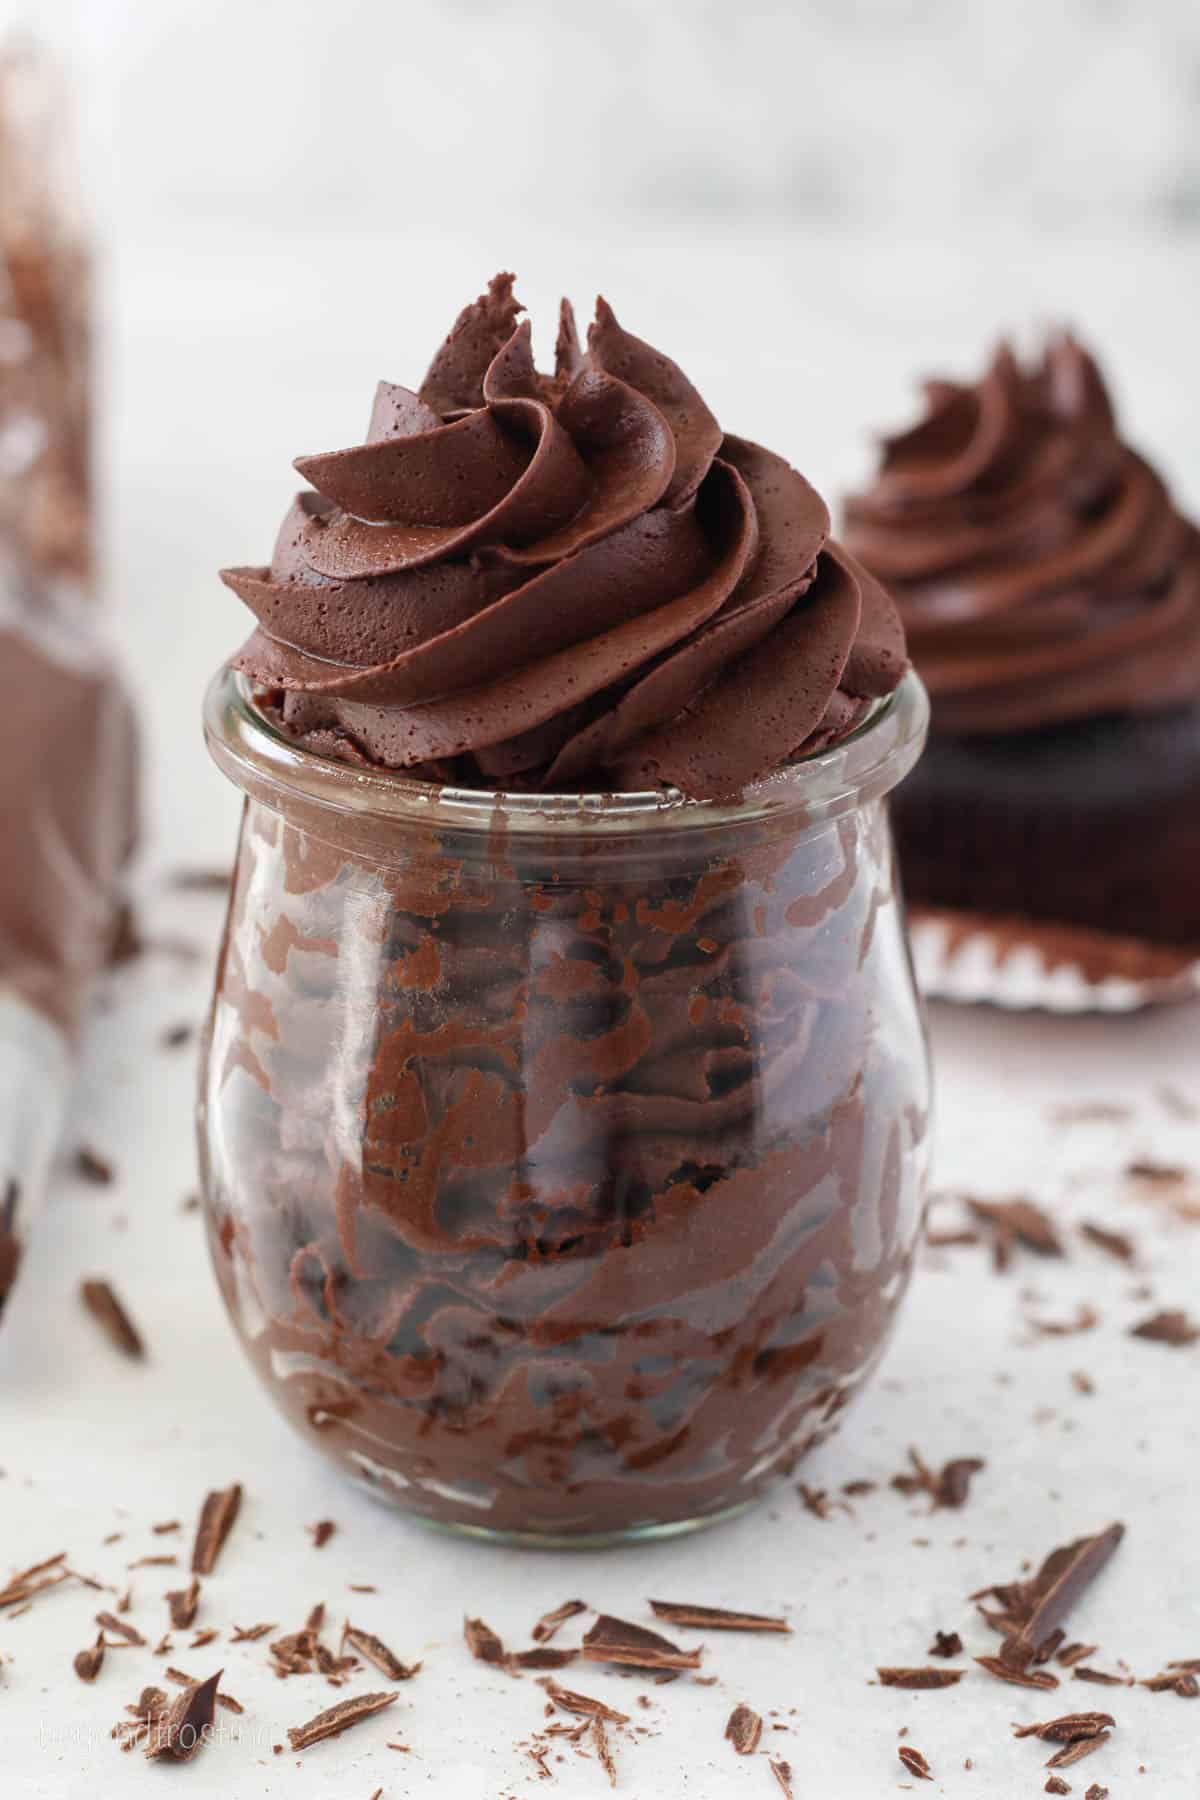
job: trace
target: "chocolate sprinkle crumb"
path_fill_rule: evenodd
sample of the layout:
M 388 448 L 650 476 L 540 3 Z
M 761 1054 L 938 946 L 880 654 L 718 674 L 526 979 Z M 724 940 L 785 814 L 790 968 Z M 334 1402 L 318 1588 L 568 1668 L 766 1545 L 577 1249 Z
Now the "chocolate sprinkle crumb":
M 585 1660 L 613 1663 L 656 1670 L 685 1670 L 700 1667 L 701 1650 L 685 1651 L 660 1635 L 640 1626 L 601 1613 L 585 1635 L 582 1648 Z
M 580 1600 L 575 1599 L 567 1601 L 542 1615 L 533 1627 L 531 1635 L 536 1643 L 546 1643 L 554 1636 L 562 1624 L 579 1615 L 587 1610 L 586 1604 Z
M 947 1633 L 939 1629 L 935 1635 L 934 1643 L 930 1647 L 928 1654 L 944 1658 L 952 1658 L 961 1654 L 963 1650 L 963 1643 L 960 1635 L 956 1632 Z
M 790 1633 L 791 1627 L 785 1618 L 682 1603 L 673 1603 L 651 1600 L 649 1604 L 655 1616 L 672 1625 L 702 1629 L 778 1633 Z
M 1182 1309 L 1160 1311 L 1130 1329 L 1128 1335 L 1172 1347 L 1187 1347 L 1200 1340 L 1200 1326 L 1196 1325 Z
M 366 1694 L 347 1698 L 322 1712 L 300 1726 L 287 1729 L 287 1736 L 293 1750 L 303 1750 L 323 1740 L 337 1736 L 392 1704 L 398 1696 L 395 1691 Z
M 505 1654 L 503 1642 L 497 1634 L 480 1619 L 464 1618 L 464 1638 L 471 1655 L 478 1660 L 489 1663 L 498 1664 L 504 1662 Z
M 309 1528 L 314 1542 L 314 1548 L 321 1549 L 335 1533 L 337 1528 L 334 1521 L 326 1519 L 318 1522 Z
M 347 1621 L 343 1626 L 341 1644 L 343 1650 L 347 1643 L 389 1678 L 396 1681 L 407 1681 L 419 1672 L 422 1664 L 406 1665 L 376 1636 L 353 1626 Z
M 763 1722 L 760 1715 L 744 1703 L 740 1703 L 732 1710 L 725 1727 L 724 1736 L 732 1745 L 738 1755 L 750 1755 L 757 1749 L 763 1728 Z
M 883 1686 L 919 1691 L 946 1688 L 957 1684 L 962 1678 L 966 1671 L 962 1669 L 949 1669 L 930 1666 L 916 1667 L 885 1666 L 877 1668 L 878 1678 Z
M 104 1331 L 115 1348 L 130 1359 L 139 1360 L 144 1358 L 145 1350 L 142 1338 L 111 1285 L 105 1280 L 97 1278 L 85 1280 L 81 1283 L 80 1294 L 84 1305 Z
M 211 1574 L 240 1510 L 242 1495 L 241 1485 L 236 1483 L 225 1489 L 210 1491 L 204 1500 L 197 1528 L 191 1564 L 193 1573 L 200 1575 Z
M 1046 1761 L 1046 1768 L 1058 1768 L 1070 1766 L 1089 1755 L 1106 1743 L 1111 1735 L 1109 1729 L 1091 1736 L 1077 1739 L 1067 1744 Z
M 900 1744 L 897 1751 L 899 1759 L 908 1771 L 920 1779 L 927 1780 L 933 1779 L 931 1770 L 927 1760 L 921 1752 L 914 1747 Z

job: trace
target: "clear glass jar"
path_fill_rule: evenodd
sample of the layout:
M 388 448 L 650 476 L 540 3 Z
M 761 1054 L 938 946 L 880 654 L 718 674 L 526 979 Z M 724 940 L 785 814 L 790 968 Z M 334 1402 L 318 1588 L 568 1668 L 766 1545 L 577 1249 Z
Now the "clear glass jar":
M 224 674 L 209 692 L 205 723 L 213 756 L 248 797 L 202 1072 L 199 1117 L 203 1186 L 215 1268 L 234 1323 L 264 1384 L 308 1440 L 378 1494 L 444 1527 L 541 1543 L 606 1541 L 685 1530 L 741 1509 L 828 1433 L 878 1360 L 908 1281 L 922 1210 L 929 1118 L 928 1057 L 896 883 L 885 795 L 919 755 L 927 723 L 926 695 L 913 675 L 843 745 L 794 764 L 727 806 L 662 795 L 505 796 L 440 788 L 318 757 L 282 739 L 254 707 L 240 678 Z

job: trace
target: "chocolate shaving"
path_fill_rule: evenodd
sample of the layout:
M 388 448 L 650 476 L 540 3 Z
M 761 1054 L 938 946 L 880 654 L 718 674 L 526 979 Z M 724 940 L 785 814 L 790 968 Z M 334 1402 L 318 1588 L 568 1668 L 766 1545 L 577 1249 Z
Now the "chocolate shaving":
M 504 1665 L 511 1670 L 551 1670 L 563 1668 L 578 1659 L 579 1650 L 571 1648 L 560 1648 L 550 1645 L 539 1645 L 527 1650 L 506 1654 Z
M 408 1681 L 421 1669 L 422 1664 L 406 1665 L 376 1636 L 353 1626 L 347 1621 L 343 1626 L 341 1641 L 342 1649 L 348 1644 L 389 1678 L 396 1681 Z
M 1073 1679 L 1106 1686 L 1127 1685 L 1131 1684 L 1125 1677 L 1096 1668 L 1080 1664 L 1073 1669 Z
M 1046 1793 L 1057 1795 L 1066 1795 L 1071 1793 L 1071 1787 L 1060 1777 L 1051 1775 L 1047 1780 L 1044 1789 Z
M 62 1552 L 33 1565 L 11 1577 L 7 1585 L 0 1592 L 0 1611 L 26 1605 L 38 1594 L 71 1579 L 74 1573 L 65 1567 L 66 1552 Z
M 580 1600 L 574 1599 L 566 1602 L 542 1615 L 533 1627 L 531 1635 L 536 1643 L 548 1642 L 563 1624 L 587 1610 L 586 1604 Z
M 595 1715 L 591 1721 L 589 1729 L 598 1758 L 608 1777 L 611 1786 L 615 1788 L 617 1784 L 617 1772 L 608 1739 L 603 1718 Z
M 337 1527 L 334 1521 L 326 1519 L 318 1522 L 309 1528 L 312 1536 L 315 1548 L 319 1549 L 323 1547 L 336 1532 Z
M 1107 1712 L 1092 1711 L 1067 1714 L 1048 1721 L 1012 1727 L 1016 1738 L 1033 1736 L 1048 1742 L 1072 1742 L 1078 1739 L 1097 1736 L 1101 1731 L 1115 1727 L 1115 1719 Z
M 976 1663 L 998 1679 L 1013 1685 L 1047 1690 L 1057 1688 L 1060 1680 L 1049 1671 L 1025 1668 L 1018 1663 L 1010 1663 L 1001 1656 L 976 1656 Z
M 908 1454 L 912 1472 L 905 1471 L 893 1477 L 890 1484 L 894 1489 L 907 1495 L 926 1493 L 931 1501 L 931 1511 L 942 1509 L 960 1509 L 966 1502 L 972 1477 L 985 1467 L 984 1460 L 974 1457 L 958 1457 L 945 1463 L 939 1473 L 931 1469 L 916 1449 L 910 1447 Z
M 673 1625 L 701 1629 L 778 1633 L 790 1633 L 791 1627 L 785 1618 L 712 1607 L 650 1600 L 649 1604 L 655 1616 Z
M 897 1752 L 899 1759 L 908 1771 L 920 1779 L 929 1780 L 933 1779 L 929 1763 L 922 1753 L 914 1747 L 906 1745 L 900 1745 Z
M 186 1022 L 180 1022 L 166 1028 L 161 1035 L 160 1042 L 162 1047 L 169 1050 L 184 1047 L 191 1041 L 195 1034 L 193 1024 Z
M 170 885 L 175 891 L 186 892 L 224 893 L 229 890 L 231 875 L 229 869 L 211 868 L 181 868 L 170 875 Z
M 77 1653 L 73 1660 L 74 1670 L 79 1679 L 87 1683 L 93 1682 L 99 1674 L 103 1664 L 106 1646 L 103 1631 L 98 1636 L 94 1645 Z
M 200 1585 L 198 1580 L 194 1578 L 186 1589 L 167 1591 L 165 1598 L 172 1626 L 180 1630 L 191 1629 L 197 1612 L 200 1594 Z
M 582 1649 L 586 1660 L 661 1670 L 685 1670 L 700 1667 L 701 1650 L 685 1651 L 661 1635 L 640 1626 L 601 1613 L 584 1637 Z
M 1185 1183 L 1188 1178 L 1188 1171 L 1181 1166 L 1165 1164 L 1148 1159 L 1138 1159 L 1127 1163 L 1125 1171 L 1127 1178 L 1148 1183 L 1175 1186 Z
M 190 1645 L 192 1649 L 205 1647 L 217 1639 L 219 1632 L 213 1628 L 205 1628 L 195 1634 Z
M 750 1755 L 757 1749 L 763 1728 L 763 1721 L 760 1715 L 744 1703 L 739 1703 L 730 1714 L 725 1727 L 724 1736 L 732 1745 L 735 1752 L 740 1755 Z
M 1196 1325 L 1182 1309 L 1160 1311 L 1128 1330 L 1130 1336 L 1174 1347 L 1187 1347 L 1200 1340 L 1200 1325 Z
M 920 1667 L 886 1666 L 877 1668 L 877 1676 L 883 1686 L 900 1688 L 918 1691 L 946 1688 L 957 1684 L 963 1677 L 966 1671 L 962 1669 L 950 1669 L 931 1666 Z
M 83 1304 L 100 1326 L 116 1349 L 131 1359 L 142 1360 L 145 1354 L 144 1342 L 125 1308 L 108 1282 L 102 1279 L 88 1279 L 81 1282 L 80 1293 Z
M 1032 1659 L 1035 1664 L 1040 1665 L 1049 1662 L 1063 1643 L 1066 1635 L 1064 1630 L 1060 1627 L 1054 1630 L 1039 1645 Z
M 1026 1665 L 1110 1559 L 1124 1536 L 1124 1526 L 1115 1523 L 1103 1531 L 1051 1551 L 1033 1578 L 993 1587 L 971 1596 L 978 1601 L 992 1594 L 1000 1603 L 1001 1613 L 984 1615 L 995 1629 L 1007 1635 L 1002 1658 L 1009 1667 L 1021 1668 Z
M 181 1522 L 177 1520 L 169 1520 L 152 1525 L 152 1530 L 155 1535 L 164 1535 L 174 1533 L 181 1529 Z
M 1085 1792 L 1084 1800 L 1109 1800 L 1109 1788 L 1093 1782 Z
M 1133 1262 L 1136 1254 L 1133 1241 L 1127 1234 L 1084 1221 L 1079 1228 L 1081 1235 L 1088 1241 L 1114 1258 L 1127 1264 Z
M 82 1179 L 94 1185 L 106 1186 L 111 1184 L 116 1176 L 113 1164 L 90 1147 L 82 1146 L 76 1152 L 73 1161 L 74 1172 Z
M 1008 1201 L 988 1201 L 967 1197 L 966 1204 L 974 1217 L 994 1232 L 994 1244 L 1001 1242 L 1010 1247 L 1016 1241 L 1039 1256 L 1060 1257 L 1064 1254 L 1062 1242 L 1050 1217 L 1028 1198 L 1018 1197 Z
M 153 1759 L 168 1757 L 176 1761 L 188 1761 L 209 1737 L 214 1717 L 218 1687 L 222 1671 L 204 1681 L 190 1684 L 168 1708 L 155 1716 L 146 1752 L 147 1757 Z
M 969 1229 L 928 1230 L 925 1235 L 925 1244 L 931 1248 L 969 1247 L 979 1244 L 979 1234 Z
M 1054 1338 L 1060 1338 L 1087 1333 L 1095 1329 L 1100 1322 L 1100 1315 L 1094 1307 L 1087 1303 L 1079 1303 L 1073 1318 L 1066 1320 L 1043 1320 L 1030 1315 L 1026 1316 L 1026 1324 L 1038 1336 Z
M 126 1565 L 129 1570 L 134 1570 L 145 1567 L 163 1567 L 178 1566 L 178 1557 L 174 1554 L 157 1554 L 143 1556 Z
M 251 1642 L 258 1641 L 275 1628 L 274 1623 L 260 1623 L 248 1628 L 244 1628 L 235 1624 L 231 1634 L 231 1643 Z
M 779 1759 L 769 1759 L 769 1767 L 786 1800 L 794 1800 L 794 1796 L 791 1781 L 792 1772 L 790 1764 L 786 1761 Z
M 1065 1645 L 1057 1654 L 1057 1660 L 1061 1666 L 1070 1668 L 1086 1660 L 1097 1652 L 1099 1646 L 1076 1641 Z
M 464 1638 L 471 1655 L 478 1660 L 488 1663 L 499 1664 L 505 1660 L 505 1650 L 501 1638 L 479 1618 L 464 1618 Z
M 365 1694 L 348 1698 L 323 1711 L 302 1725 L 287 1729 L 287 1736 L 293 1750 L 304 1750 L 321 1741 L 337 1736 L 391 1705 L 398 1696 L 395 1691 Z
M 103 1631 L 108 1631 L 132 1646 L 144 1646 L 147 1640 L 135 1627 L 107 1610 L 96 1614 L 96 1622 Z
M 1106 1730 L 1092 1736 L 1080 1738 L 1066 1745 L 1047 1760 L 1045 1767 L 1050 1768 L 1060 1768 L 1069 1766 L 1091 1754 L 1105 1743 L 1111 1735 L 1111 1731 Z
M 612 1723 L 629 1724 L 629 1716 L 619 1712 L 600 1700 L 563 1687 L 550 1676 L 544 1676 L 539 1682 L 555 1706 L 570 1714 L 586 1718 L 598 1717 Z
M 242 1495 L 241 1485 L 236 1483 L 225 1489 L 210 1491 L 204 1500 L 197 1527 L 191 1565 L 193 1573 L 200 1575 L 211 1574 L 240 1510 Z
M 963 1641 L 957 1632 L 948 1633 L 938 1629 L 935 1634 L 935 1639 L 929 1649 L 928 1654 L 944 1658 L 951 1658 L 962 1654 L 963 1648 Z

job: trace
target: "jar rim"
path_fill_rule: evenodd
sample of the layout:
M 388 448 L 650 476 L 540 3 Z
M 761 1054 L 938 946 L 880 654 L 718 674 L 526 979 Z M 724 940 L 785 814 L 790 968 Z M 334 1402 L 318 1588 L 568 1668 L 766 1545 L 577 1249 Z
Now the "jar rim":
M 922 752 L 931 710 L 925 687 L 911 666 L 891 695 L 875 702 L 865 718 L 838 743 L 794 760 L 748 787 L 736 801 L 696 800 L 673 788 L 637 791 L 555 793 L 474 789 L 428 783 L 403 772 L 348 763 L 301 746 L 284 736 L 254 702 L 251 682 L 243 675 L 224 665 L 208 684 L 203 711 L 205 739 L 221 771 L 245 791 L 270 804 L 272 789 L 340 813 L 492 831 L 502 817 L 506 830 L 594 832 L 692 829 L 739 823 L 803 809 L 812 816 L 833 816 L 889 791 L 906 775 Z

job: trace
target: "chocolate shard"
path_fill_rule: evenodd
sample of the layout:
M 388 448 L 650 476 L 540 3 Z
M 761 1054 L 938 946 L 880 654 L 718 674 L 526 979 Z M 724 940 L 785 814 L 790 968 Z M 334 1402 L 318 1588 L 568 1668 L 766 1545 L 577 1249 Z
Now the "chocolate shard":
M 877 1675 L 882 1685 L 918 1691 L 944 1688 L 956 1685 L 963 1677 L 965 1670 L 933 1667 L 882 1666 L 877 1668 Z
M 907 1495 L 928 1494 L 932 1510 L 961 1508 L 967 1500 L 972 1477 L 986 1467 L 983 1459 L 975 1457 L 959 1457 L 947 1461 L 939 1472 L 935 1472 L 913 1446 L 908 1452 L 911 1471 L 903 1471 L 892 1478 L 890 1484 L 895 1490 Z
M 898 1757 L 906 1769 L 919 1779 L 933 1780 L 931 1768 L 925 1756 L 915 1747 L 903 1744 L 898 1747 Z
M 1129 1336 L 1162 1344 L 1168 1347 L 1188 1347 L 1200 1340 L 1200 1327 L 1181 1309 L 1159 1311 L 1129 1329 Z
M 724 1735 L 738 1755 L 750 1755 L 757 1749 L 763 1728 L 763 1721 L 760 1715 L 744 1703 L 739 1703 L 730 1714 L 725 1727 Z
M 967 1196 L 967 1206 L 975 1218 L 1009 1241 L 1016 1241 L 1035 1253 L 1047 1257 L 1060 1257 L 1064 1255 L 1062 1241 L 1052 1221 L 1046 1213 L 1025 1196 L 1005 1201 L 987 1201 Z
M 1052 1632 L 1063 1622 L 1073 1605 L 1110 1560 L 1124 1536 L 1124 1525 L 1115 1523 L 1099 1533 L 1075 1541 L 1050 1552 L 1033 1578 L 994 1586 L 972 1596 L 976 1601 L 992 1595 L 1000 1602 L 1001 1612 L 984 1615 L 994 1627 L 1007 1635 L 1001 1658 L 1011 1670 L 1026 1667 Z
M 791 1782 L 792 1772 L 790 1764 L 786 1761 L 781 1759 L 769 1759 L 769 1766 L 775 1780 L 786 1800 L 794 1800 L 794 1792 Z
M 337 1531 L 336 1522 L 324 1518 L 309 1528 L 312 1535 L 315 1548 L 319 1549 L 323 1547 Z
M 167 1758 L 177 1761 L 188 1761 L 207 1740 L 214 1720 L 218 1689 L 222 1670 L 204 1681 L 193 1683 L 182 1691 L 174 1702 L 156 1715 L 146 1748 L 147 1757 L 153 1759 Z
M 38 1594 L 73 1578 L 73 1572 L 65 1567 L 66 1552 L 60 1552 L 15 1574 L 0 1591 L 0 1611 L 26 1605 Z
M 576 1716 L 587 1718 L 599 1717 L 609 1722 L 624 1724 L 629 1723 L 629 1716 L 620 1712 L 598 1699 L 563 1687 L 550 1676 L 540 1677 L 540 1683 L 555 1706 L 561 1710 Z
M 1065 1645 L 1057 1652 L 1057 1660 L 1061 1666 L 1070 1668 L 1086 1660 L 1097 1652 L 1099 1646 L 1076 1641 Z
M 96 1640 L 95 1644 L 78 1652 L 73 1660 L 73 1668 L 79 1679 L 87 1683 L 93 1682 L 99 1674 L 103 1664 L 106 1646 L 102 1630 Z
M 781 1617 L 696 1605 L 651 1600 L 649 1604 L 655 1616 L 673 1625 L 701 1629 L 778 1633 L 790 1633 L 791 1627 L 787 1620 Z
M 1023 1667 L 1019 1661 L 1011 1662 L 1002 1656 L 976 1656 L 975 1662 L 996 1678 L 1007 1683 L 1024 1687 L 1048 1690 L 1059 1687 L 1059 1678 L 1047 1670 Z
M 116 1349 L 132 1360 L 142 1360 L 145 1356 L 144 1342 L 128 1313 L 109 1282 L 101 1278 L 86 1279 L 81 1283 L 80 1294 L 83 1304 L 100 1326 Z
M 660 1670 L 685 1670 L 700 1667 L 702 1650 L 686 1651 L 660 1635 L 638 1625 L 602 1613 L 583 1637 L 583 1655 L 587 1660 Z
M 210 1491 L 204 1500 L 198 1522 L 191 1564 L 193 1574 L 210 1575 L 241 1509 L 242 1487 L 236 1483 L 224 1489 Z
M 181 1630 L 190 1629 L 194 1622 L 198 1608 L 200 1593 L 200 1582 L 195 1577 L 185 1589 L 168 1591 L 165 1596 L 172 1627 Z
M 389 1678 L 396 1681 L 408 1681 L 421 1669 L 422 1664 L 405 1665 L 379 1637 L 353 1626 L 347 1621 L 343 1626 L 341 1644 L 343 1649 L 348 1644 Z
M 1071 1791 L 1070 1785 L 1060 1777 L 1052 1775 L 1047 1779 L 1044 1789 L 1046 1793 L 1057 1795 L 1068 1795 Z
M 599 1715 L 591 1719 L 589 1730 L 599 1760 L 613 1789 L 617 1786 L 617 1771 L 608 1738 L 604 1720 Z
M 146 1645 L 146 1639 L 139 1631 L 125 1620 L 108 1611 L 102 1611 L 96 1615 L 96 1622 L 101 1628 L 132 1646 L 140 1647 Z
M 303 1750 L 323 1740 L 337 1736 L 391 1705 L 398 1696 L 396 1691 L 364 1694 L 348 1698 L 325 1710 L 300 1726 L 287 1728 L 287 1736 L 293 1750 Z
M 580 1600 L 574 1599 L 567 1601 L 542 1615 L 533 1627 L 531 1635 L 536 1643 L 544 1643 L 550 1640 L 564 1623 L 586 1611 L 586 1604 Z
M 1079 1226 L 1080 1233 L 1085 1239 L 1117 1260 L 1127 1263 L 1133 1263 L 1136 1254 L 1133 1241 L 1127 1234 L 1086 1221 Z
M 464 1638 L 471 1655 L 479 1661 L 500 1665 L 505 1659 L 505 1650 L 501 1638 L 479 1618 L 464 1618 Z
M 948 1633 L 938 1629 L 935 1634 L 935 1638 L 927 1653 L 943 1658 L 952 1658 L 963 1653 L 963 1641 L 957 1632 Z
M 537 1645 L 530 1649 L 507 1654 L 504 1660 L 505 1666 L 511 1670 L 553 1670 L 565 1667 L 578 1659 L 580 1653 L 578 1649 L 548 1645 Z
M 1089 1737 L 1082 1737 L 1065 1745 L 1047 1760 L 1045 1767 L 1050 1768 L 1061 1768 L 1070 1766 L 1097 1750 L 1109 1739 L 1111 1732 L 1106 1730 Z
M 1087 1665 L 1079 1664 L 1073 1670 L 1074 1679 L 1106 1686 L 1121 1686 L 1132 1685 L 1132 1679 Z
M 1048 1742 L 1072 1742 L 1079 1738 L 1094 1737 L 1104 1730 L 1114 1728 L 1115 1722 L 1113 1716 L 1105 1712 L 1089 1711 L 1066 1714 L 1044 1722 L 1012 1727 L 1017 1739 L 1032 1736 Z

